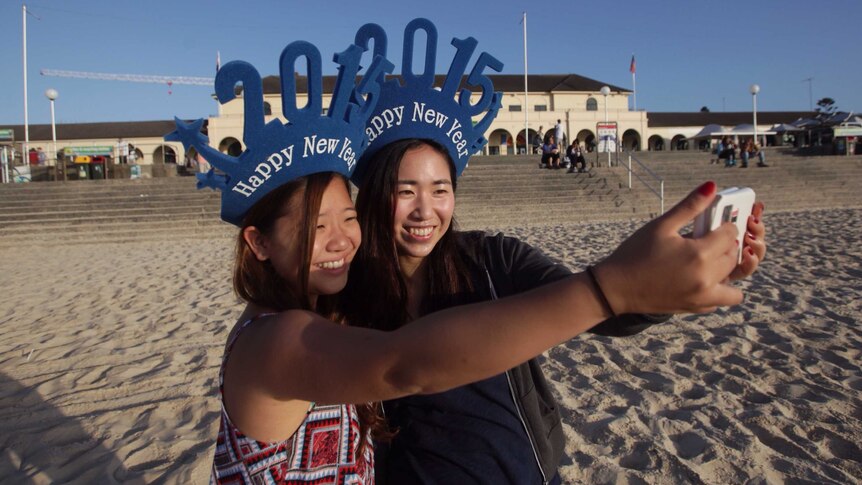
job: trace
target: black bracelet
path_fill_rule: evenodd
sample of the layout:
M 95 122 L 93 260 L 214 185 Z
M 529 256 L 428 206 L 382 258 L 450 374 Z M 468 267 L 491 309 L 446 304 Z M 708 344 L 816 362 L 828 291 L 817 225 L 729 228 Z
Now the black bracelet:
M 586 269 L 586 272 L 589 276 L 595 288 L 601 302 L 610 314 L 612 318 L 617 316 L 610 304 L 610 303 L 600 285 L 594 273 L 594 267 L 589 265 Z

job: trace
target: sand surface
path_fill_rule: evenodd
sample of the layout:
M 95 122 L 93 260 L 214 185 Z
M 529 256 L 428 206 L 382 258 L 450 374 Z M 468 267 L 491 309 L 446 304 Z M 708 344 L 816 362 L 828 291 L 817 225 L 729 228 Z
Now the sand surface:
M 561 472 L 566 483 L 664 484 L 681 483 L 862 483 L 862 230 L 862 209 L 776 213 L 765 217 L 770 231 L 768 257 L 752 280 L 742 283 L 747 293 L 744 304 L 705 316 L 685 316 L 626 339 L 584 336 L 550 350 L 544 362 L 562 408 L 567 444 Z M 226 334 L 241 307 L 229 288 L 232 239 L 220 235 L 211 239 L 172 239 L 159 242 L 0 249 L 0 474 L 0 483 L 205 483 L 208 477 L 217 425 L 216 375 Z M 506 229 L 575 269 L 600 258 L 636 227 L 633 223 L 598 224 Z

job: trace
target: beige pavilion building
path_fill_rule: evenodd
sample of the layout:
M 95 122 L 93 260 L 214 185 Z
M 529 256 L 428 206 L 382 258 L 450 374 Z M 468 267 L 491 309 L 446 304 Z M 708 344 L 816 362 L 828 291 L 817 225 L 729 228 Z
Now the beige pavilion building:
M 651 113 L 630 109 L 631 90 L 574 74 L 535 74 L 528 77 L 529 94 L 525 100 L 523 75 L 491 75 L 496 90 L 503 92 L 502 106 L 487 135 L 489 142 L 483 153 L 490 156 L 522 153 L 531 148 L 538 128 L 545 133 L 553 133 L 554 125 L 560 120 L 564 130 L 565 145 L 576 139 L 589 150 L 594 147 L 597 137 L 597 124 L 606 121 L 617 122 L 617 135 L 622 150 L 704 150 L 704 145 L 689 139 L 707 124 L 716 123 L 729 128 L 752 120 L 752 112 L 725 112 Z M 181 143 L 163 141 L 161 136 L 173 130 L 173 120 L 157 121 L 65 124 L 57 124 L 57 152 L 72 158 L 83 156 L 103 156 L 115 163 L 132 161 L 145 167 L 160 164 L 186 166 L 195 159 L 195 153 L 186 153 Z M 234 101 L 219 106 L 217 115 L 207 119 L 205 125 L 212 147 L 235 156 L 242 151 L 243 101 L 241 92 Z M 276 117 L 282 120 L 280 84 L 278 76 L 269 76 L 263 79 L 266 122 Z M 43 148 L 47 155 L 48 165 L 53 165 L 51 125 L 30 125 L 30 148 Z M 814 114 L 809 112 L 758 112 L 758 130 L 764 131 L 776 123 L 788 123 Z M 14 140 L 0 140 L 0 144 L 16 150 L 20 159 L 24 130 L 22 125 L 0 126 L 0 132 L 12 133 Z M 323 106 L 328 107 L 336 76 L 323 76 Z M 298 105 L 302 106 L 307 88 L 307 78 L 297 75 Z M 604 85 L 610 89 L 608 96 L 602 95 L 601 89 Z M 437 83 L 442 84 L 444 76 L 438 74 Z M 529 128 L 528 137 L 524 137 L 526 123 Z M 144 173 L 155 173 L 150 168 Z

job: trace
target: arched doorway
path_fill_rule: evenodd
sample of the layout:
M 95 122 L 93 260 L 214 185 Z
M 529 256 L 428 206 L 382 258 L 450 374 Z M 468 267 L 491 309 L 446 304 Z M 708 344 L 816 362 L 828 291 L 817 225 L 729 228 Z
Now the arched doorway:
M 159 145 L 155 150 L 153 154 L 153 162 L 157 164 L 162 163 L 170 163 L 177 164 L 177 156 L 175 150 L 171 147 L 167 145 Z
M 672 138 L 670 146 L 672 150 L 680 151 L 681 150 L 689 150 L 689 142 L 684 135 L 678 134 Z
M 239 157 L 242 153 L 242 145 L 236 138 L 229 137 L 222 140 L 219 145 L 219 151 L 227 154 L 233 157 Z
M 193 147 L 189 147 L 185 157 L 185 161 L 184 165 L 189 166 L 193 166 L 196 162 L 198 155 L 197 150 Z
M 517 138 L 517 153 L 520 154 L 534 153 L 533 147 L 535 146 L 537 133 L 534 129 L 529 129 L 529 136 L 527 137 L 529 148 L 529 152 L 524 146 L 524 131 L 523 129 L 518 132 Z
M 641 147 L 641 139 L 640 135 L 637 131 L 633 129 L 629 129 L 624 132 L 622 138 L 622 149 L 628 151 L 640 151 Z
M 510 133 L 504 129 L 498 129 L 493 131 L 488 138 L 488 151 L 489 155 L 509 155 L 513 154 L 514 148 L 514 142 Z
M 593 152 L 596 147 L 596 141 L 594 133 L 588 129 L 584 129 L 579 132 L 576 138 L 582 145 L 587 152 Z
M 648 138 L 648 146 L 650 151 L 664 151 L 664 139 L 658 135 L 654 135 Z

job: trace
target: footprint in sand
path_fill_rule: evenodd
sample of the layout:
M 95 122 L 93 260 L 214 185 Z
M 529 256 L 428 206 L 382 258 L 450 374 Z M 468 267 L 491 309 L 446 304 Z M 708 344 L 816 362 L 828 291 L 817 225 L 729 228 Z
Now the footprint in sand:
M 674 446 L 679 457 L 685 459 L 691 459 L 705 452 L 709 445 L 707 441 L 697 433 L 689 431 L 684 433 L 670 436 L 670 438 Z

